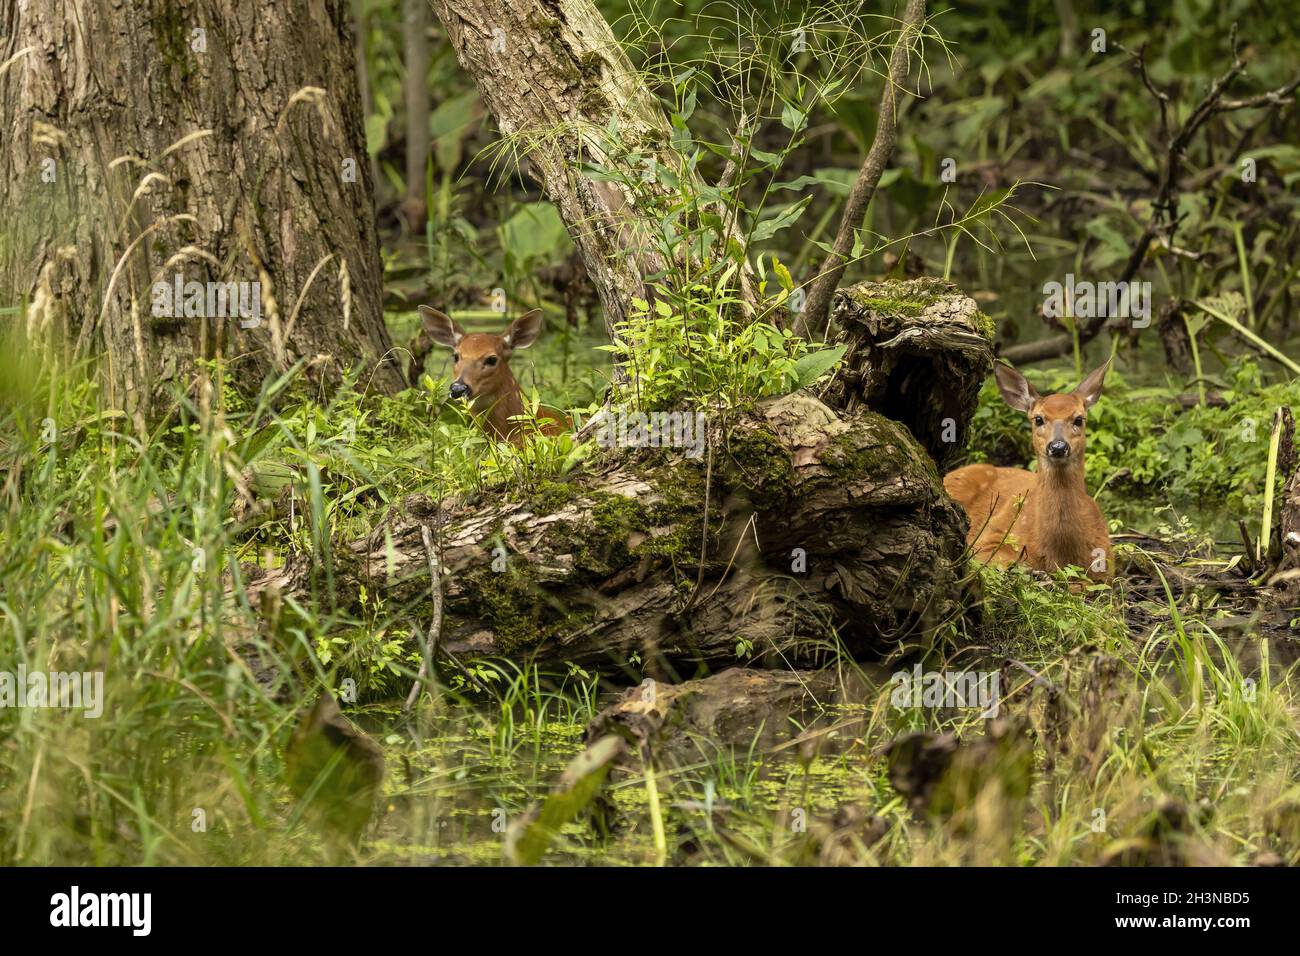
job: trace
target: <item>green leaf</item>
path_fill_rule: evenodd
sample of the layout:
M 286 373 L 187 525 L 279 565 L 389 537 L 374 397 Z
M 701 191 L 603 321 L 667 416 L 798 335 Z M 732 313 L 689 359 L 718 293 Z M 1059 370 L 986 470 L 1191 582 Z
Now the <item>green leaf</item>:
M 794 132 L 799 132 L 805 125 L 807 121 L 807 113 L 798 109 L 791 104 L 786 104 L 783 109 L 781 117 L 781 122 L 784 127 Z
M 569 235 L 558 212 L 551 203 L 542 201 L 523 204 L 501 227 L 502 245 L 520 263 L 526 263 L 534 259 L 552 260 L 562 257 L 570 247 Z
M 460 165 L 463 143 L 473 130 L 469 128 L 478 116 L 478 95 L 476 90 L 472 89 L 465 93 L 445 101 L 434 110 L 430 117 L 430 129 L 439 168 L 447 172 L 453 171 Z
M 563 773 L 555 789 L 541 805 L 514 822 L 507 832 L 506 850 L 509 860 L 520 865 L 533 865 L 538 863 L 563 826 L 572 820 L 595 799 L 601 790 L 615 761 L 625 748 L 624 742 L 613 734 L 599 739 L 571 761 Z
M 386 116 L 379 114 L 371 114 L 365 120 L 366 146 L 368 155 L 372 157 L 377 155 L 385 144 L 388 120 Z
M 803 175 L 786 182 L 775 184 L 773 189 L 784 189 L 801 190 L 809 186 L 824 186 L 831 195 L 843 197 L 848 195 L 857 176 L 857 170 L 829 167 L 815 170 L 812 175 Z
M 778 260 L 774 260 L 773 269 L 783 290 L 788 293 L 792 292 L 794 287 L 793 279 L 787 267 Z
M 809 196 L 795 203 L 782 208 L 774 215 L 762 220 L 755 226 L 751 237 L 754 242 L 765 240 L 778 232 L 794 223 L 803 213 L 813 197 Z
M 795 388 L 802 388 L 811 385 L 832 369 L 842 358 L 847 348 L 845 345 L 838 345 L 805 354 L 794 363 Z

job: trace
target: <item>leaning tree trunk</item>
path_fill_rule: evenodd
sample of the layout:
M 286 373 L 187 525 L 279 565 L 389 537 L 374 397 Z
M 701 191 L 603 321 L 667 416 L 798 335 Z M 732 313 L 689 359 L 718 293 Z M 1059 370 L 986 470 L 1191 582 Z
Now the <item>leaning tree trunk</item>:
M 370 173 L 364 145 L 348 5 L 344 0 L 292 0 L 271 6 L 227 0 L 206 0 L 181 6 L 161 0 L 83 0 L 76 3 L 0 3 L 0 199 L 0 301 L 26 303 L 29 334 L 67 343 L 66 352 L 102 352 L 113 402 L 144 420 L 172 382 L 187 383 L 198 358 L 224 355 L 239 383 L 250 386 L 304 358 L 326 382 L 355 362 L 380 363 L 370 387 L 395 388 L 403 384 L 398 366 L 380 360 L 392 347 L 381 314 L 381 279 Z M 206 292 L 206 283 L 245 283 L 249 315 L 231 318 L 209 314 L 232 309 Z M 205 284 L 201 299 L 170 303 L 158 290 L 178 277 Z
M 653 242 L 656 225 L 678 194 L 657 175 L 658 168 L 672 169 L 677 176 L 693 175 L 672 160 L 669 145 L 672 130 L 656 98 L 641 79 L 598 9 L 588 0 L 431 0 L 462 66 L 470 73 L 503 134 L 515 137 L 568 228 L 601 300 L 608 331 L 624 320 L 634 298 L 654 300 L 645 278 L 664 269 L 665 261 Z M 585 173 L 584 165 L 616 171 L 614 179 Z

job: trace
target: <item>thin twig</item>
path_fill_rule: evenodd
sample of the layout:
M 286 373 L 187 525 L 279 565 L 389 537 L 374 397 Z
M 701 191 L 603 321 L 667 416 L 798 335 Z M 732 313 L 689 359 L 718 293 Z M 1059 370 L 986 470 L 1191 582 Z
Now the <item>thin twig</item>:
M 908 0 L 899 36 L 891 54 L 889 68 L 879 107 L 877 123 L 873 141 L 846 203 L 836 238 L 815 279 L 811 282 L 804 310 L 796 317 L 794 331 L 805 337 L 824 329 L 832 296 L 840 281 L 867 209 L 897 142 L 897 90 L 902 88 L 909 72 L 912 41 L 920 33 L 925 17 L 925 0 Z
M 1300 79 L 1274 91 L 1239 100 L 1223 100 L 1227 88 L 1245 71 L 1246 65 L 1239 53 L 1235 23 L 1229 39 L 1234 62 L 1223 74 L 1212 81 L 1208 90 L 1167 145 L 1167 150 L 1156 196 L 1152 204 L 1153 213 L 1132 251 L 1119 280 L 1121 284 L 1129 282 L 1137 273 L 1154 241 L 1160 240 L 1160 245 L 1174 248 L 1173 236 L 1180 221 L 1176 213 L 1179 197 L 1179 179 L 1191 140 L 1210 118 L 1219 113 L 1265 106 L 1275 108 L 1300 86 Z M 1069 333 L 1050 338 L 1016 345 L 1002 351 L 999 356 L 1017 366 L 1068 354 L 1075 346 L 1075 337 Z M 1105 327 L 1108 316 L 1102 313 L 1079 325 L 1077 335 L 1080 347 L 1094 339 Z M 1163 118 L 1168 95 L 1154 86 L 1146 72 L 1143 49 L 1133 56 L 1144 83 L 1160 103 Z
M 428 525 L 421 525 L 421 536 L 425 548 L 431 580 L 432 617 L 427 638 L 423 642 L 423 654 L 421 664 L 415 681 L 404 704 L 404 710 L 409 711 L 413 706 L 421 687 L 426 683 L 432 662 L 437 653 L 440 639 L 443 610 L 443 602 L 440 575 L 440 564 Z

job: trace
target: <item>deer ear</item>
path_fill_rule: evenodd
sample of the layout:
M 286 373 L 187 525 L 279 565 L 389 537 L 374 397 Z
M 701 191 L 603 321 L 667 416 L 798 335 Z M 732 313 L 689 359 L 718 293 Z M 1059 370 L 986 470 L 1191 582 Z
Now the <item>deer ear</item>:
M 1036 390 L 1019 372 L 1009 365 L 1000 364 L 995 367 L 995 376 L 1002 395 L 1007 404 L 1017 410 L 1028 413 L 1040 396 Z
M 1108 371 L 1111 359 L 1108 359 L 1105 363 L 1090 373 L 1079 386 L 1073 392 L 1082 400 L 1086 408 L 1092 407 L 1100 397 L 1105 376 Z
M 540 309 L 535 309 L 515 319 L 511 324 L 503 337 L 503 341 L 511 351 L 526 348 L 535 342 L 540 334 L 543 315 Z
M 461 339 L 465 336 L 465 332 L 453 319 L 441 312 L 428 306 L 421 305 L 417 308 L 422 318 L 423 327 L 428 332 L 435 343 L 447 348 L 455 348 Z

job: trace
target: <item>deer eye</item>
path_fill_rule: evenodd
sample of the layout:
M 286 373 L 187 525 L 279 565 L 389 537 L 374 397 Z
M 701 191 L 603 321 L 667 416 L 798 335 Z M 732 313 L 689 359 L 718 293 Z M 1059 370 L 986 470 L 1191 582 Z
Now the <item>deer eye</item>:
M 1084 424 L 1084 418 L 1081 416 L 1077 416 L 1074 420 L 1074 426 L 1078 428 L 1082 428 Z
M 1044 425 L 1044 419 L 1042 415 L 1038 415 L 1034 417 L 1034 425 L 1040 427 Z
M 460 359 L 459 352 L 454 350 L 453 355 L 453 362 L 459 363 Z
M 485 358 L 483 362 L 485 367 L 491 367 L 495 366 L 498 362 L 498 357 L 494 355 L 490 355 Z

